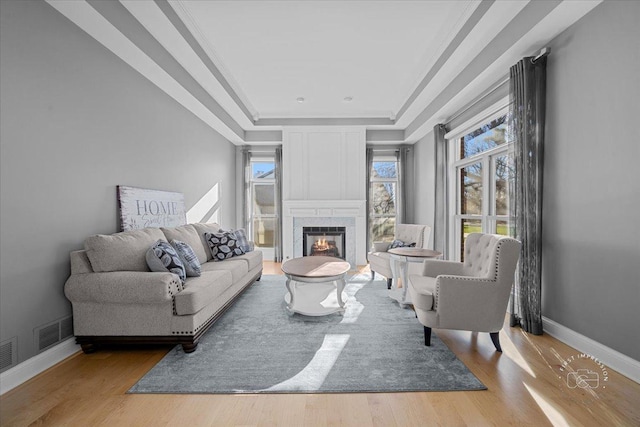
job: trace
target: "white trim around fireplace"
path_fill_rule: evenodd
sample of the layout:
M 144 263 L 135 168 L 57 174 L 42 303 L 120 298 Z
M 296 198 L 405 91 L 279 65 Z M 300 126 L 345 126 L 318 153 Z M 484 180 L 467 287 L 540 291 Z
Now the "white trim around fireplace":
M 296 257 L 295 248 L 294 221 L 297 226 L 325 225 L 330 226 L 347 226 L 347 245 L 351 239 L 354 243 L 353 252 L 354 256 L 350 261 L 354 269 L 358 265 L 366 265 L 366 200 L 284 200 L 283 205 L 283 259 L 287 260 Z M 349 227 L 355 235 L 349 238 Z M 346 224 L 338 224 L 339 218 L 343 219 Z M 311 224 L 316 219 L 321 223 Z

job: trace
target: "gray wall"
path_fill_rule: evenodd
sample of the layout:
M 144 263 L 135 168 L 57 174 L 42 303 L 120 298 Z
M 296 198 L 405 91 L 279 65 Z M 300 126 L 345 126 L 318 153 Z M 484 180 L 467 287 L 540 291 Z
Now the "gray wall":
M 63 295 L 63 285 L 69 273 L 69 251 L 82 248 L 84 238 L 91 234 L 118 232 L 116 189 L 117 184 L 184 192 L 187 210 L 215 185 L 220 185 L 220 221 L 235 227 L 235 151 L 234 146 L 43 1 L 5 1 L 1 2 L 0 67 L 0 89 L 1 193 L 0 340 L 18 337 L 18 363 L 35 355 L 33 329 L 71 314 L 70 304 Z
M 567 327 L 640 361 L 640 342 L 638 328 L 640 320 L 640 180 L 638 176 L 640 153 L 640 135 L 638 121 L 640 117 L 640 26 L 640 2 L 605 2 L 552 41 L 548 64 L 547 115 L 545 154 L 543 217 L 543 315 Z
M 545 154 L 543 232 L 543 316 L 639 361 L 640 341 L 637 334 L 640 321 L 640 181 L 638 174 L 640 155 L 640 51 L 637 44 L 640 39 L 640 2 L 611 2 L 603 3 L 551 42 L 551 54 L 548 61 L 547 118 Z M 433 224 L 434 153 L 432 132 L 414 145 L 417 173 L 416 222 Z M 462 116 L 473 113 L 471 109 Z

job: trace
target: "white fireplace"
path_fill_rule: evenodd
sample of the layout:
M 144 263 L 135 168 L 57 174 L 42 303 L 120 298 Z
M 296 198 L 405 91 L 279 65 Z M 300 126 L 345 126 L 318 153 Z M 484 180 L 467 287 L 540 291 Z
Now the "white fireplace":
M 303 227 L 345 227 L 345 259 L 354 267 L 366 264 L 366 213 L 365 208 L 366 202 L 362 200 L 323 200 L 319 201 L 309 200 L 302 201 L 283 201 L 283 252 L 284 260 L 303 256 Z
M 362 127 L 328 127 L 291 127 L 283 129 L 283 239 L 282 243 L 284 260 L 303 256 L 303 227 L 345 227 L 346 259 L 354 267 L 366 264 L 366 130 Z

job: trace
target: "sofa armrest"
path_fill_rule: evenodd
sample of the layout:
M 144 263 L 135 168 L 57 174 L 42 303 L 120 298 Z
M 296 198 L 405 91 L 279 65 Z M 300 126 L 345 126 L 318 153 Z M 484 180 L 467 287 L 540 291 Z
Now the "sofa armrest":
M 496 281 L 485 278 L 439 275 L 436 280 L 436 290 L 434 302 L 434 308 L 438 313 L 440 327 L 449 328 L 491 332 L 500 330 L 504 321 L 510 291 L 509 287 L 500 287 Z
M 67 281 L 64 289 L 66 297 L 72 302 L 90 302 L 128 304 L 155 304 L 171 301 L 174 295 L 183 290 L 183 285 L 176 274 L 165 272 L 148 272 L 119 271 L 115 272 L 108 272 L 77 274 L 72 274 Z
M 462 263 L 458 262 L 442 260 L 428 259 L 423 262 L 423 270 L 422 274 L 425 276 L 436 277 L 440 275 L 444 275 L 465 276 L 463 265 Z

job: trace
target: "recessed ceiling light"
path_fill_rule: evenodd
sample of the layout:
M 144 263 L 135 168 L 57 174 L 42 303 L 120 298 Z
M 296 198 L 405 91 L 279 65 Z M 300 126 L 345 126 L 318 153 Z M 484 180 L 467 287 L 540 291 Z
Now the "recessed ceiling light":
M 305 102 L 305 98 L 301 97 L 299 97 L 295 100 L 299 103 L 301 103 Z
M 344 98 L 343 101 L 346 102 L 350 102 L 354 99 L 352 98 L 354 97 L 348 96 Z

